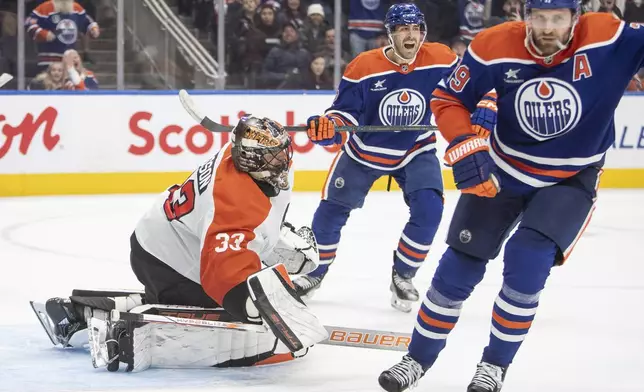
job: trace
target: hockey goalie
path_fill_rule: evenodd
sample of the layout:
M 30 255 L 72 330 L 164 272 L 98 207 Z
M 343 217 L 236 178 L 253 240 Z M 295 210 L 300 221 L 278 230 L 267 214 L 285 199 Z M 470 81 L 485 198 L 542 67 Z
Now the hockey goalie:
M 290 202 L 293 177 L 291 166 L 292 150 L 290 137 L 281 125 L 267 118 L 245 117 L 233 128 L 231 142 L 193 172 L 182 185 L 174 185 L 164 192 L 138 223 L 130 239 L 131 246 L 130 259 L 132 270 L 144 287 L 144 292 L 99 291 L 75 290 L 69 298 L 51 298 L 43 305 L 32 301 L 32 306 L 53 343 L 65 347 L 89 346 L 94 366 L 116 371 L 124 363 L 127 371 L 139 371 L 152 367 L 233 367 L 282 362 L 305 355 L 309 347 L 327 338 L 327 330 L 301 300 L 293 288 L 289 275 L 308 273 L 317 267 L 319 260 L 315 239 L 310 229 L 304 226 L 298 230 L 283 220 Z M 157 320 L 206 320 L 225 324 L 225 328 L 147 321 L 152 316 Z M 139 316 L 136 320 L 118 318 L 119 312 Z

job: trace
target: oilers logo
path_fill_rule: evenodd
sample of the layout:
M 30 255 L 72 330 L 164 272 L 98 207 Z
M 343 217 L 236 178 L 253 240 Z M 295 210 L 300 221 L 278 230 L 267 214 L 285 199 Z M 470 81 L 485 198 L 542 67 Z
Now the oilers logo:
M 425 115 L 427 107 L 424 96 L 417 91 L 410 89 L 400 89 L 391 92 L 384 97 L 380 102 L 379 109 L 379 114 L 380 120 L 383 125 L 394 126 L 417 125 L 422 121 Z
M 380 0 L 361 0 L 362 5 L 365 9 L 373 11 L 374 10 L 378 9 L 378 8 L 380 5 Z
M 515 110 L 519 124 L 523 130 L 537 140 L 541 141 L 560 136 L 574 128 L 580 119 L 582 111 L 582 102 L 576 90 L 569 83 L 553 78 L 537 78 L 522 84 L 515 97 Z
M 76 24 L 73 20 L 67 19 L 62 19 L 56 26 L 56 35 L 63 44 L 70 45 L 74 44 L 76 42 L 78 34 L 78 29 Z

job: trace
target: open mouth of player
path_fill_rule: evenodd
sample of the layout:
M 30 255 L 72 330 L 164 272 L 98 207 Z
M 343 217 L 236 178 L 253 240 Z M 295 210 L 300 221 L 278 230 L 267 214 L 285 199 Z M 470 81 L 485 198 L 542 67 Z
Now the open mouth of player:
M 404 48 L 407 49 L 414 49 L 416 44 L 414 43 L 416 42 L 407 42 L 403 44 Z

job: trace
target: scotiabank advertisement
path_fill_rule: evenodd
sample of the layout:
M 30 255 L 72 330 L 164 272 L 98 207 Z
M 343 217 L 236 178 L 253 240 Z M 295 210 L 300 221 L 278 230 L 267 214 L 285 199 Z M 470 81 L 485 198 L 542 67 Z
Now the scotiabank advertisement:
M 0 174 L 66 173 L 143 172 L 191 171 L 229 140 L 229 134 L 213 134 L 197 124 L 183 109 L 177 95 L 4 95 L 0 96 Z M 287 125 L 303 125 L 309 115 L 322 113 L 332 102 L 334 94 L 259 94 L 255 95 L 231 94 L 193 95 L 194 101 L 201 110 L 215 121 L 232 126 L 245 113 L 269 117 Z M 624 96 L 616 115 L 617 140 L 607 157 L 607 168 L 644 168 L 644 96 Z M 304 132 L 294 136 L 294 168 L 298 170 L 327 171 L 336 150 L 315 146 L 309 142 Z M 445 144 L 439 136 L 439 150 L 443 150 Z

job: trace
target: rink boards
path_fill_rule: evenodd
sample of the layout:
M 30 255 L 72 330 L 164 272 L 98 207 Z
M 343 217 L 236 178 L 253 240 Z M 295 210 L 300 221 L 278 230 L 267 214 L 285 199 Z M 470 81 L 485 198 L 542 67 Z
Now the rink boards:
M 45 94 L 6 93 L 0 96 L 0 196 L 67 194 L 138 193 L 159 192 L 174 183 L 181 183 L 191 171 L 228 141 L 228 134 L 212 134 L 196 124 L 180 105 L 176 92 L 139 92 L 117 93 L 100 92 L 84 94 L 73 93 Z M 219 123 L 234 125 L 244 113 L 273 118 L 285 125 L 303 125 L 309 115 L 320 113 L 331 104 L 334 94 L 327 92 L 284 92 L 228 91 L 224 93 L 194 93 L 194 99 L 203 112 Z M 601 184 L 602 188 L 644 188 L 644 95 L 626 95 L 616 111 L 616 141 L 609 151 Z M 295 191 L 320 191 L 337 148 L 325 148 L 313 145 L 304 134 L 296 134 L 294 140 Z M 454 188 L 449 168 L 443 168 L 446 189 Z M 438 153 L 442 158 L 445 142 L 438 136 Z M 384 178 L 373 186 L 377 190 L 385 190 L 386 182 Z

